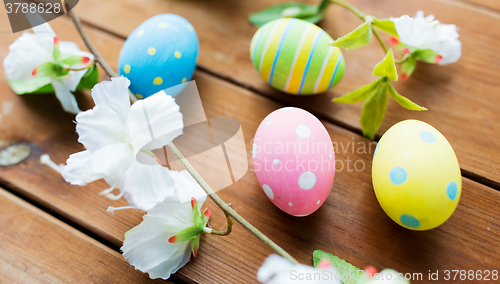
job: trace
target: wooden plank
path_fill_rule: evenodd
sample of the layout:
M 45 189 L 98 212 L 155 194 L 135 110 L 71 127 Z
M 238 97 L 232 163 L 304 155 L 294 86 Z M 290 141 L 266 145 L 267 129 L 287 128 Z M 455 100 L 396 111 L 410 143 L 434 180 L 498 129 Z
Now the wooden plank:
M 477 5 L 481 7 L 484 7 L 488 9 L 494 10 L 495 12 L 499 12 L 500 10 L 500 2 L 495 0 L 451 0 L 454 1 L 460 1 Z
M 500 98 L 496 95 L 500 78 L 500 57 L 496 47 L 500 45 L 500 37 L 495 29 L 488 28 L 500 25 L 500 17 L 496 14 L 452 1 L 416 0 L 394 1 L 348 0 L 367 13 L 382 17 L 397 16 L 405 14 L 414 15 L 419 9 L 434 14 L 441 22 L 458 24 L 463 45 L 463 55 L 459 62 L 446 66 L 432 66 L 422 63 L 409 81 L 394 84 L 397 90 L 417 103 L 425 106 L 430 110 L 425 112 L 410 112 L 390 100 L 386 117 L 378 134 L 384 133 L 390 126 L 404 119 L 415 118 L 430 123 L 445 135 L 456 151 L 461 167 L 467 171 L 500 183 L 500 161 L 496 158 L 500 153 L 500 110 Z M 343 80 L 332 90 L 322 95 L 307 98 L 280 93 L 267 86 L 254 69 L 249 59 L 248 51 L 251 39 L 256 30 L 247 21 L 248 15 L 274 4 L 288 0 L 270 1 L 266 0 L 244 1 L 176 1 L 152 0 L 146 5 L 141 1 L 132 0 L 106 1 L 89 0 L 78 4 L 76 11 L 85 21 L 123 37 L 128 36 L 136 26 L 151 16 L 161 13 L 173 13 L 181 15 L 191 22 L 199 35 L 201 48 L 199 62 L 201 68 L 290 105 L 300 106 L 327 120 L 352 129 L 360 129 L 359 118 L 362 104 L 335 104 L 330 101 L 375 79 L 371 73 L 374 65 L 383 58 L 383 54 L 376 41 L 363 49 L 344 51 L 346 62 L 346 70 Z M 341 8 L 331 6 L 320 25 L 334 38 L 344 35 L 360 24 L 358 19 Z M 319 1 L 309 0 L 313 4 Z
M 0 243 L 0 273 L 2 277 L 2 283 L 140 283 L 160 283 L 150 279 L 139 271 L 134 271 L 120 254 L 86 235 L 0 188 Z
M 500 244 L 500 193 L 464 178 L 462 200 L 452 218 L 439 228 L 428 232 L 414 232 L 401 228 L 388 218 L 377 203 L 371 184 L 371 158 L 374 148 L 367 139 L 325 121 L 325 126 L 334 142 L 345 146 L 358 145 L 354 151 L 338 148 L 337 159 L 346 164 L 348 159 L 355 161 L 359 160 L 367 166 L 362 172 L 338 171 L 332 192 L 324 206 L 310 217 L 296 218 L 286 215 L 271 204 L 260 188 L 253 172 L 249 171 L 242 179 L 232 186 L 219 192 L 223 199 L 233 204 L 234 209 L 304 264 L 311 264 L 313 249 L 321 249 L 334 253 L 360 267 L 374 264 L 377 268 L 392 267 L 404 272 L 426 272 L 430 269 L 492 269 L 500 267 L 500 256 L 494 252 Z M 117 245 L 122 244 L 124 232 L 141 222 L 142 213 L 119 211 L 113 216 L 104 211 L 108 207 L 126 205 L 124 200 L 110 201 L 96 194 L 107 186 L 104 182 L 97 182 L 83 188 L 66 184 L 58 174 L 37 162 L 40 155 L 47 152 L 57 164 L 64 162 L 70 154 L 83 149 L 78 143 L 71 116 L 63 113 L 57 100 L 51 96 L 17 96 L 10 92 L 3 75 L 0 79 L 0 102 L 13 104 L 12 113 L 4 114 L 0 129 L 0 140 L 29 143 L 33 149 L 33 154 L 27 161 L 15 166 L 0 168 L 0 181 L 27 197 Z M 271 251 L 240 226 L 235 224 L 233 233 L 229 237 L 203 236 L 199 256 L 178 272 L 179 276 L 198 283 L 250 283 L 255 281 L 256 270 Z M 262 119 L 269 113 L 283 105 L 197 70 L 195 77 L 208 117 L 231 117 L 241 122 L 248 152 L 251 148 L 250 141 Z M 88 29 L 92 39 L 111 65 L 116 66 L 119 48 L 124 41 L 94 29 Z M 57 19 L 52 24 L 62 40 L 73 40 L 82 45 L 68 19 Z M 207 203 L 214 213 L 211 223 L 215 228 L 223 227 L 224 217 L 211 201 Z M 0 38 L 0 58 L 7 54 L 7 46 L 17 35 Z M 77 97 L 83 105 L 91 106 L 88 93 Z M 358 146 L 370 147 L 368 153 L 359 153 Z

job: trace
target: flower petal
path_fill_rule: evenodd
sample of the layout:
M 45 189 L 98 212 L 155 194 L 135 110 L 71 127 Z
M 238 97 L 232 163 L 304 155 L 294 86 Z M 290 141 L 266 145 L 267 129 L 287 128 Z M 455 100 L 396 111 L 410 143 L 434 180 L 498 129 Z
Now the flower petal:
M 426 19 L 420 18 L 415 19 L 410 17 L 408 15 L 404 15 L 399 18 L 391 18 L 394 23 L 398 34 L 402 43 L 410 46 L 419 48 L 424 45 L 433 34 L 434 27 L 437 23 L 437 21 L 428 23 Z
M 67 161 L 62 173 L 63 178 L 68 182 L 74 185 L 84 186 L 91 182 L 99 179 L 104 176 L 98 174 L 94 172 L 89 168 L 85 166 L 91 155 L 90 151 L 86 150 L 72 154 Z
M 133 154 L 132 149 L 129 143 L 118 143 L 105 146 L 92 153 L 89 163 L 90 168 L 96 173 L 102 176 L 110 186 L 119 186 L 121 180 L 133 161 Z
M 176 191 L 177 196 L 178 196 L 181 203 L 185 203 L 190 202 L 192 197 L 195 197 L 200 207 L 206 201 L 207 195 L 205 192 L 192 176 L 191 176 L 187 170 L 184 170 L 179 172 L 175 171 L 172 171 L 171 174 L 175 181 Z
M 60 102 L 63 108 L 66 112 L 74 114 L 79 114 L 77 113 L 81 112 L 79 108 L 76 100 L 73 94 L 71 93 L 70 88 L 64 81 L 61 81 L 56 79 L 52 79 L 51 81 L 55 91 L 55 94 L 57 98 Z
M 129 114 L 129 129 L 131 137 L 131 142 L 137 152 L 139 149 L 146 150 L 151 150 L 160 148 L 168 144 L 178 136 L 182 134 L 184 124 L 179 107 L 171 96 L 166 95 L 164 91 L 161 91 L 143 100 L 138 101 L 131 106 Z
M 183 254 L 177 254 L 173 257 L 170 258 L 159 265 L 147 271 L 151 279 L 157 279 L 155 278 L 169 279 L 170 275 L 176 272 L 186 264 L 190 259 L 191 254 L 190 247 L 188 247 Z
M 79 136 L 78 141 L 84 145 L 86 149 L 92 152 L 107 145 L 113 144 L 125 141 L 127 137 L 126 127 L 116 112 L 109 106 L 105 104 L 95 106 L 93 109 L 79 113 L 76 117 L 76 130 Z
M 433 50 L 437 53 L 442 56 L 442 61 L 438 63 L 440 64 L 438 65 L 444 65 L 452 63 L 457 61 L 461 56 L 461 41 L 457 39 L 446 41 L 445 41 L 437 43 Z
M 184 228 L 183 226 L 164 226 L 162 219 L 154 218 L 145 218 L 141 224 L 126 232 L 124 244 L 121 248 L 123 255 L 135 268 L 145 272 L 154 271 L 150 278 L 156 278 L 160 277 L 165 279 L 169 277 L 172 272 L 185 260 L 184 255 L 190 253 L 189 241 L 177 243 L 169 243 L 168 238 Z M 157 266 L 161 266 L 161 271 L 154 270 Z
M 10 80 L 28 80 L 33 78 L 32 72 L 34 68 L 41 64 L 53 61 L 52 53 L 52 49 L 48 49 L 44 46 L 47 45 L 46 41 L 53 42 L 52 38 L 45 36 L 42 41 L 35 35 L 25 31 L 13 44 L 9 46 L 9 53 L 5 58 L 3 62 L 5 73 Z
M 92 96 L 96 105 L 98 106 L 102 105 L 106 105 L 113 109 L 123 122 L 125 124 L 127 121 L 127 115 L 130 108 L 130 104 L 128 86 L 130 85 L 130 81 L 126 78 L 122 76 L 111 78 L 111 81 L 105 81 L 95 85 L 92 91 Z
M 175 194 L 175 182 L 169 169 L 157 164 L 155 165 L 144 165 L 134 160 L 125 174 L 120 186 L 121 191 L 125 191 L 124 196 L 130 205 L 145 211 L 152 209 L 157 203 L 161 203 L 168 196 Z

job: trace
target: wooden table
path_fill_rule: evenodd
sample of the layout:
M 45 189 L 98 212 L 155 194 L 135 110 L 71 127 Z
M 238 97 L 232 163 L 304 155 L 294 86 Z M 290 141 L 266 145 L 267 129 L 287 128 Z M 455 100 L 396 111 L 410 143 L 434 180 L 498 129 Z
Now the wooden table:
M 395 123 L 408 118 L 420 119 L 436 127 L 449 140 L 457 155 L 463 175 L 462 198 L 453 216 L 438 229 L 422 232 L 410 231 L 397 225 L 386 216 L 376 200 L 371 183 L 371 162 L 374 144 L 368 154 L 337 149 L 337 160 L 360 160 L 366 163 L 366 171 L 338 171 L 331 193 L 324 205 L 308 218 L 290 217 L 272 205 L 260 188 L 255 175 L 251 170 L 235 184 L 219 192 L 222 199 L 233 204 L 233 208 L 302 263 L 312 265 L 312 250 L 319 249 L 333 253 L 359 267 L 372 265 L 379 269 L 389 267 L 405 273 L 422 272 L 426 277 L 429 270 L 500 270 L 500 98 L 499 94 L 500 70 L 500 33 L 500 3 L 494 0 L 348 0 L 367 13 L 382 17 L 412 15 L 419 9 L 434 14 L 441 22 L 458 24 L 463 48 L 462 58 L 456 63 L 445 66 L 420 65 L 409 81 L 396 83 L 396 89 L 418 104 L 429 108 L 427 112 L 409 112 L 391 100 L 378 137 Z M 65 183 L 61 176 L 39 162 L 39 157 L 46 152 L 57 163 L 64 163 L 69 154 L 82 150 L 83 146 L 78 143 L 72 116 L 63 112 L 58 101 L 51 95 L 16 96 L 10 89 L 3 74 L 0 78 L 0 143 L 7 144 L 26 143 L 32 148 L 31 157 L 20 164 L 0 168 L 0 282 L 144 283 L 154 281 L 128 265 L 119 252 L 126 231 L 141 222 L 142 213 L 122 210 L 113 215 L 106 212 L 107 206 L 126 206 L 125 200 L 111 201 L 96 194 L 107 186 L 102 180 L 82 188 Z M 375 41 L 364 49 L 344 51 L 347 65 L 343 80 L 333 89 L 324 94 L 311 97 L 292 96 L 273 90 L 259 76 L 252 66 L 247 52 L 255 29 L 247 21 L 247 16 L 272 4 L 286 1 L 160 0 L 139 1 L 135 0 L 82 0 L 75 9 L 95 45 L 112 66 L 116 67 L 121 46 L 133 29 L 151 16 L 162 13 L 180 14 L 191 22 L 199 35 L 201 50 L 198 68 L 194 76 L 208 117 L 232 117 L 241 123 L 248 152 L 252 151 L 250 142 L 261 120 L 272 111 L 286 105 L 304 108 L 321 119 L 335 143 L 371 143 L 360 135 L 359 119 L 361 104 L 333 104 L 330 100 L 373 80 L 372 68 L 384 55 Z M 272 251 L 237 223 L 232 234 L 226 237 L 203 235 L 200 253 L 170 280 L 181 282 L 212 283 L 254 283 L 257 269 Z M 331 6 L 320 25 L 335 39 L 359 25 L 359 20 L 339 7 Z M 68 16 L 50 22 L 60 38 L 84 45 Z M 1 12 L 0 59 L 7 55 L 9 46 L 20 34 L 11 34 L 5 12 Z M 207 204 L 213 212 L 211 223 L 215 228 L 225 228 L 224 214 L 209 200 Z M 83 110 L 93 106 L 89 91 L 76 96 Z M 108 79 L 101 71 L 101 80 Z

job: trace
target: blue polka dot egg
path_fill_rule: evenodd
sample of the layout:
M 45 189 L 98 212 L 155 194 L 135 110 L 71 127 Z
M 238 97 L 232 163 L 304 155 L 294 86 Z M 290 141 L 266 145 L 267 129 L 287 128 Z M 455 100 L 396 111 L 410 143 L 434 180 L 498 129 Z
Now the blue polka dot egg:
M 127 78 L 131 81 L 130 90 L 139 98 L 147 97 L 161 90 L 184 83 L 190 80 L 194 72 L 199 51 L 199 43 L 197 35 L 193 27 L 187 20 L 180 16 L 172 14 L 162 14 L 153 17 L 145 21 L 134 30 L 127 39 L 122 48 L 119 59 L 119 73 Z M 171 93 L 172 97 L 177 93 Z
M 372 168 L 372 179 L 376 196 L 385 213 L 394 221 L 403 227 L 414 230 L 429 230 L 442 224 L 451 216 L 458 204 L 461 193 L 461 175 L 459 165 L 453 149 L 444 136 L 437 130 L 428 124 L 418 120 L 407 120 L 399 123 L 390 128 L 382 137 L 375 150 Z

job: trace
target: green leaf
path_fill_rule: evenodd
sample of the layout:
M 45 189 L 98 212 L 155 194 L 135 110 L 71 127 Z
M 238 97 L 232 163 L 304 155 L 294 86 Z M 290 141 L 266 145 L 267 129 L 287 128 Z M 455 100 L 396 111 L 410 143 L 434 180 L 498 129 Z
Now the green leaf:
M 348 34 L 338 39 L 331 44 L 330 45 L 347 49 L 353 49 L 362 47 L 366 45 L 370 42 L 372 38 L 371 21 L 367 21 Z
M 412 74 L 414 71 L 416 67 L 417 61 L 415 57 L 411 56 L 407 59 L 401 65 L 401 76 L 403 80 L 407 80 Z
M 383 82 L 385 83 L 380 84 L 377 89 L 369 98 L 365 100 L 361 113 L 360 122 L 364 136 L 372 140 L 381 125 L 384 118 L 387 104 L 388 97 L 387 82 Z
M 50 77 L 33 77 L 33 79 L 27 80 L 8 80 L 9 85 L 14 92 L 19 95 L 28 94 L 47 94 L 54 93 L 54 90 L 52 86 Z M 93 67 L 89 68 L 77 87 L 76 90 L 92 89 L 98 81 L 98 68 L 94 65 Z
M 380 83 L 381 83 L 382 79 L 383 78 L 380 78 L 369 84 L 357 89 L 356 90 L 341 97 L 335 98 L 331 101 L 338 103 L 357 103 L 362 101 L 369 97 L 377 88 Z
M 419 111 L 428 110 L 424 107 L 422 107 L 416 104 L 407 98 L 399 94 L 393 87 L 389 81 L 388 84 L 388 90 L 391 97 L 402 106 L 407 109 L 410 110 Z
M 384 59 L 374 67 L 373 74 L 373 75 L 381 77 L 387 77 L 393 81 L 397 81 L 398 80 L 398 76 L 395 63 L 394 61 L 394 57 L 391 48 L 387 53 Z
M 374 18 L 373 26 L 393 36 L 398 37 L 399 37 L 398 33 L 397 32 L 393 21 L 389 19 L 378 19 Z
M 261 11 L 254 13 L 249 16 L 249 22 L 255 26 L 259 27 L 270 21 L 281 18 L 289 17 L 298 18 L 312 23 L 316 23 L 320 21 L 323 17 L 325 8 L 323 3 L 319 7 L 315 5 L 311 5 L 307 4 L 290 2 L 270 7 Z M 320 11 L 319 8 L 324 9 Z
M 357 283 L 358 278 L 363 278 L 358 276 L 362 274 L 357 271 L 361 271 L 361 270 L 342 259 L 329 253 L 324 252 L 320 250 L 315 250 L 313 253 L 313 260 L 315 268 L 321 260 L 325 259 L 329 260 L 332 265 L 337 271 L 341 275 L 346 275 L 344 276 L 350 275 L 350 277 L 342 277 L 342 283 L 346 284 L 349 283 Z
M 419 60 L 428 63 L 434 64 L 438 63 L 440 58 L 442 58 L 441 56 L 432 50 L 430 49 L 427 49 L 423 50 L 418 50 L 413 53 L 413 57 L 414 56 Z

